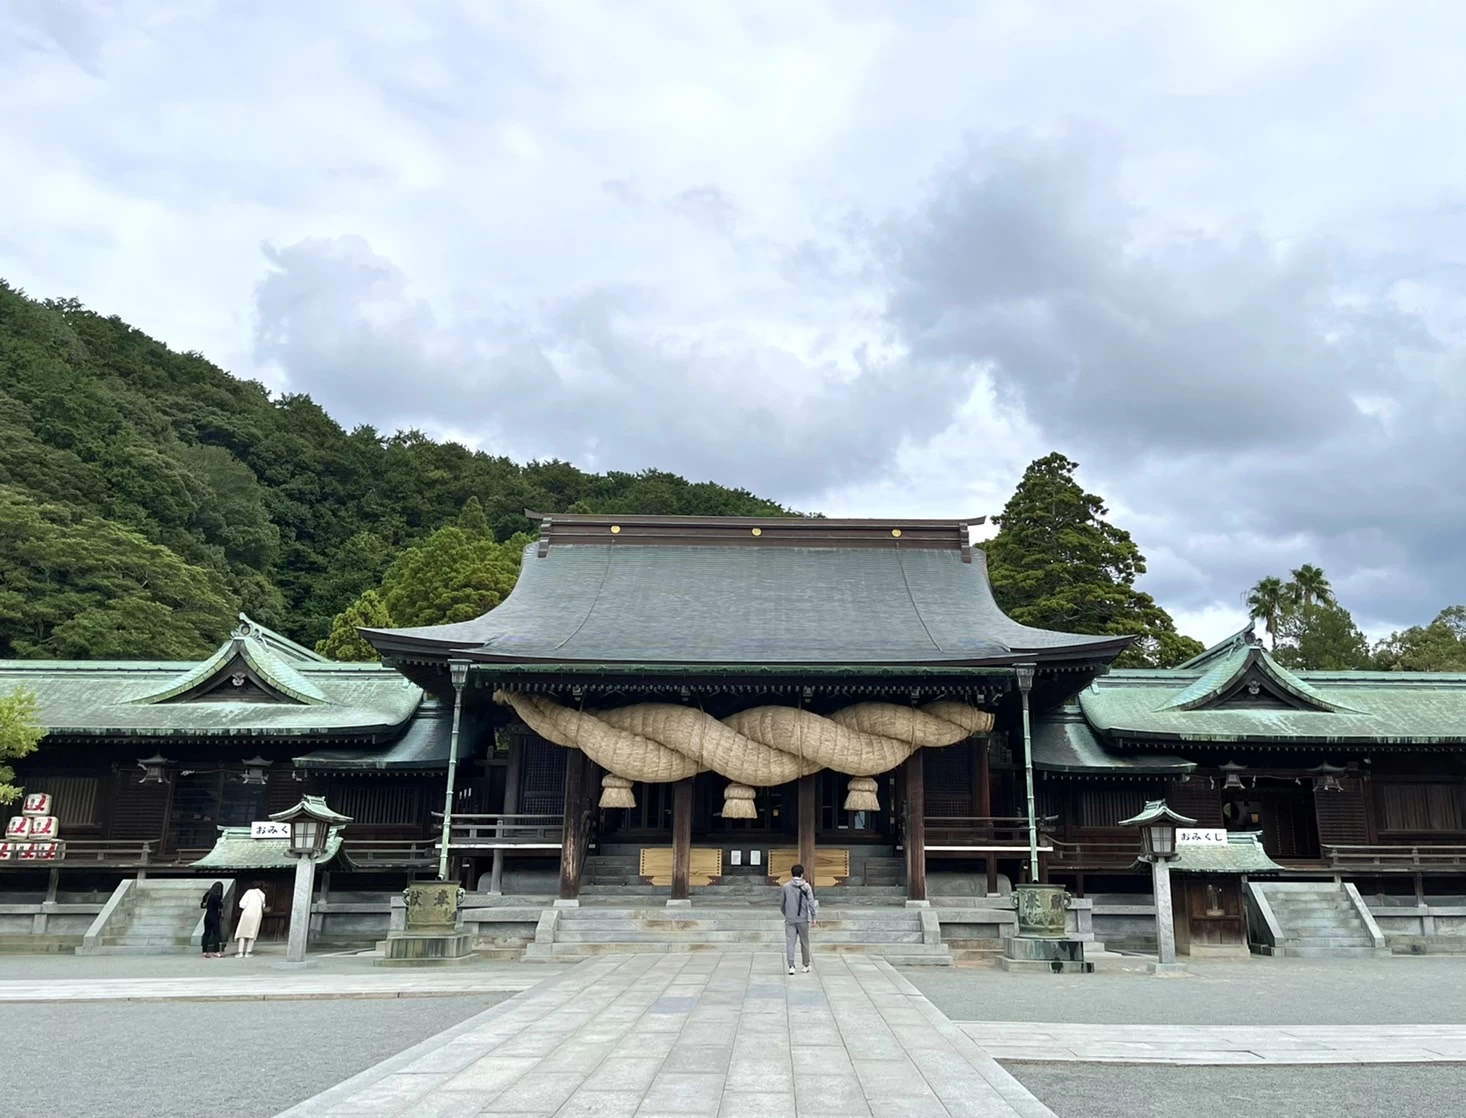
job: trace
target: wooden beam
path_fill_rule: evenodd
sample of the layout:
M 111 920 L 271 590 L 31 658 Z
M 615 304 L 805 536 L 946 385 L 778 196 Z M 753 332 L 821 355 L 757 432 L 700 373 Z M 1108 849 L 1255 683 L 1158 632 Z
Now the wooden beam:
M 692 777 L 674 783 L 673 791 L 673 859 L 670 897 L 674 900 L 687 900 L 690 896 L 691 838 L 694 782 Z
M 818 810 L 817 779 L 819 774 L 811 774 L 798 779 L 798 838 L 799 860 L 806 868 L 806 873 L 812 877 L 815 871 L 816 857 L 816 844 L 815 839 Z
M 991 801 L 990 742 L 988 736 L 984 736 L 977 742 L 977 753 L 975 761 L 976 777 L 976 791 L 973 814 L 980 817 L 988 818 L 992 817 Z
M 566 762 L 564 805 L 564 821 L 562 837 L 559 896 L 561 900 L 578 900 L 580 890 L 582 865 L 584 857 L 586 832 L 582 824 L 584 810 L 585 756 L 580 750 L 569 750 Z
M 908 899 L 914 901 L 926 901 L 926 862 L 924 822 L 925 808 L 923 751 L 918 747 L 904 763 L 905 811 L 905 846 L 907 866 Z

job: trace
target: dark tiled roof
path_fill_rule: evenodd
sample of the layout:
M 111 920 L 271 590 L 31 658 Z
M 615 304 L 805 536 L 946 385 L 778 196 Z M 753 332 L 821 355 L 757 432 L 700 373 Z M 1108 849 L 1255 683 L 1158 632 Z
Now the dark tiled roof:
M 445 769 L 448 763 L 451 727 L 451 709 L 430 698 L 424 701 L 400 738 L 393 741 L 352 749 L 321 749 L 293 759 L 298 768 L 328 771 L 400 771 Z
M 818 664 L 995 664 L 1082 659 L 1109 661 L 1130 639 L 1060 633 L 1023 626 L 1004 615 L 993 601 L 982 551 L 968 548 L 966 522 L 906 522 L 643 518 L 609 526 L 606 518 L 557 518 L 540 543 L 526 547 L 519 583 L 501 606 L 474 621 L 413 629 L 362 631 L 384 653 L 466 656 L 485 661 L 705 665 Z
M 1101 744 L 1085 721 L 1077 705 L 1071 703 L 1034 719 L 1032 730 L 1034 767 L 1039 770 L 1071 774 L 1112 775 L 1181 775 L 1196 769 L 1195 763 L 1173 755 L 1123 755 L 1109 752 Z

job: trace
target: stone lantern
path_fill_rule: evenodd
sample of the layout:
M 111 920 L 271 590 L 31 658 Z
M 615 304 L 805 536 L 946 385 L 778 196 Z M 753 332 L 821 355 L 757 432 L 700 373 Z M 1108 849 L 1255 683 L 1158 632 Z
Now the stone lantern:
M 1141 860 L 1151 863 L 1157 928 L 1158 960 L 1151 968 L 1157 975 L 1182 970 L 1185 966 L 1176 963 L 1174 921 L 1168 864 L 1176 857 L 1176 827 L 1195 826 L 1196 820 L 1183 816 L 1170 808 L 1163 799 L 1148 802 L 1140 813 L 1133 817 L 1119 822 L 1120 826 L 1134 826 L 1139 829 L 1142 846 Z
M 304 966 L 310 920 L 310 910 L 316 862 L 326 850 L 332 831 L 351 822 L 351 818 L 331 810 L 320 796 L 305 796 L 295 807 L 269 816 L 272 821 L 290 824 L 289 853 L 297 858 L 288 940 L 286 966 Z

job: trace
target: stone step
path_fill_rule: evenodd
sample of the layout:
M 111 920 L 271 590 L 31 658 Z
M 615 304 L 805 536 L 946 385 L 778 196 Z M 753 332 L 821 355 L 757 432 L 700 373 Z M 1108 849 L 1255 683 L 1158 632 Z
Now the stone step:
M 1284 947 L 1307 946 L 1320 948 L 1357 946 L 1372 947 L 1373 943 L 1370 937 L 1362 935 L 1305 936 L 1285 935 L 1283 942 Z
M 1388 949 L 1376 949 L 1371 946 L 1345 945 L 1322 947 L 1309 943 L 1285 945 L 1286 954 L 1291 957 L 1306 958 L 1365 958 L 1389 954 Z
M 648 942 L 625 941 L 594 943 L 555 943 L 547 949 L 542 945 L 532 943 L 525 951 L 525 961 L 549 961 L 572 960 L 605 955 L 630 954 L 682 954 L 726 950 L 726 945 L 691 942 Z M 817 967 L 819 955 L 840 953 L 878 956 L 902 965 L 951 965 L 951 954 L 942 946 L 915 943 L 888 946 L 864 944 L 814 946 L 812 952 Z M 775 945 L 768 945 L 771 954 Z M 782 951 L 782 942 L 776 946 Z
M 582 908 L 558 909 L 560 923 L 619 922 L 640 922 L 662 927 L 695 928 L 732 924 L 745 925 L 755 924 L 783 925 L 782 917 L 775 911 L 650 907 L 622 908 Z M 907 927 L 920 925 L 918 911 L 902 907 L 889 909 L 827 909 L 820 912 L 817 924 L 822 927 L 851 926 Z
M 784 922 L 780 920 L 759 919 L 743 921 L 727 919 L 717 921 L 685 922 L 654 920 L 594 920 L 561 918 L 559 928 L 565 931 L 574 930 L 597 932 L 620 930 L 671 936 L 697 936 L 714 933 L 737 933 L 756 932 L 783 935 Z M 919 931 L 921 925 L 916 921 L 884 923 L 872 921 L 820 921 L 815 928 L 816 934 L 861 934 L 869 936 L 895 935 Z
M 664 931 L 620 928 L 595 928 L 563 927 L 556 930 L 555 942 L 599 943 L 608 942 L 665 942 L 670 939 Z M 877 945 L 923 943 L 921 930 L 896 931 L 874 935 L 868 931 L 831 931 L 821 928 L 815 931 L 813 938 L 823 945 L 848 944 L 870 944 Z M 786 941 L 781 929 L 726 929 L 704 930 L 684 938 L 689 941 L 714 944 L 738 944 L 761 943 L 780 945 Z M 672 937 L 674 941 L 685 937 Z
M 189 946 L 191 937 L 185 936 L 155 935 L 124 935 L 113 936 L 109 935 L 101 937 L 100 941 L 103 946 L 133 946 L 137 947 L 156 946 Z

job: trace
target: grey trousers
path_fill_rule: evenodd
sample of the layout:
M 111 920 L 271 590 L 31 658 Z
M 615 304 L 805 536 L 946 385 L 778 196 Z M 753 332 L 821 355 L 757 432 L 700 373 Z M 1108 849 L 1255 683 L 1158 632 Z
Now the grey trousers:
M 805 967 L 809 966 L 811 961 L 810 951 L 809 928 L 808 922 L 797 923 L 786 921 L 785 925 L 786 941 L 786 960 L 788 967 L 792 968 L 795 964 L 795 950 L 796 936 L 801 949 L 802 962 Z

